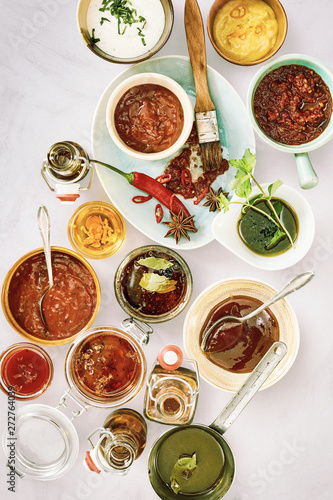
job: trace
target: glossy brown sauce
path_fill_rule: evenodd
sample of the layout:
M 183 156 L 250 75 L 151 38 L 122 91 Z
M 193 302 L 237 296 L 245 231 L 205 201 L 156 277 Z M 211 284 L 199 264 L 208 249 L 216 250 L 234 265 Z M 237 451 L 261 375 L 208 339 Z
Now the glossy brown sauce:
M 269 309 L 266 309 L 257 316 L 248 320 L 244 324 L 230 323 L 223 323 L 215 328 L 207 339 L 205 356 L 212 362 L 228 371 L 236 373 L 247 373 L 252 371 L 274 342 L 279 341 L 279 328 L 277 320 L 273 314 Z M 200 342 L 205 331 L 217 320 L 227 315 L 231 315 L 239 317 L 247 315 L 262 304 L 260 300 L 247 296 L 235 296 L 227 299 L 218 305 L 210 312 L 200 333 Z

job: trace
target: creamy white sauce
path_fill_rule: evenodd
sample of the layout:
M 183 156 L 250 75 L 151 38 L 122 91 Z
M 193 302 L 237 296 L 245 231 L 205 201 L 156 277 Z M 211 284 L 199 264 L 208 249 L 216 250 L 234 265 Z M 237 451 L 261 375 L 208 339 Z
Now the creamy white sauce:
M 90 36 L 94 28 L 94 39 L 101 39 L 95 44 L 103 51 L 112 56 L 123 58 L 131 58 L 139 56 L 147 52 L 154 47 L 160 38 L 163 32 L 165 21 L 164 10 L 160 0 L 131 0 L 130 8 L 136 9 L 137 13 L 136 18 L 142 16 L 146 19 L 146 23 L 142 31 L 146 45 L 143 45 L 137 29 L 142 27 L 142 23 L 135 23 L 131 25 L 127 25 L 126 32 L 122 35 L 118 35 L 118 20 L 107 11 L 104 12 L 98 11 L 102 5 L 102 0 L 92 0 L 87 11 L 87 25 Z M 99 24 L 103 16 L 111 21 L 104 21 L 102 25 Z M 121 30 L 125 26 L 121 24 Z

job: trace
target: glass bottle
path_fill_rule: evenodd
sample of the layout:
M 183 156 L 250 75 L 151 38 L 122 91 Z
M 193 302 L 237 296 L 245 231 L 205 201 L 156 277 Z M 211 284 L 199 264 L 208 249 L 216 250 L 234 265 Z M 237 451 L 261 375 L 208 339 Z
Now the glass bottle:
M 80 145 L 72 141 L 62 141 L 52 145 L 47 154 L 47 158 L 44 160 L 41 172 L 42 176 L 49 187 L 63 203 L 72 203 L 80 196 L 78 191 L 90 189 L 91 185 L 93 172 L 88 155 Z M 90 178 L 88 186 L 82 187 L 79 182 L 83 180 L 90 171 Z M 56 183 L 54 188 L 49 181 L 50 180 Z
M 143 417 L 137 411 L 130 409 L 124 408 L 112 412 L 106 419 L 102 428 L 97 429 L 87 438 L 92 446 L 92 450 L 87 452 L 84 464 L 88 469 L 99 473 L 103 470 L 105 472 L 117 472 L 121 474 L 125 474 L 134 461 L 141 455 L 146 445 L 147 433 L 147 426 Z M 101 431 L 99 439 L 95 447 L 90 438 L 97 430 Z
M 200 388 L 198 368 L 196 361 L 183 358 L 183 354 L 181 350 L 178 346 L 170 345 L 166 345 L 160 351 L 154 366 L 148 378 L 144 403 L 144 414 L 147 419 L 170 425 L 182 425 L 191 423 L 193 419 L 195 411 Z M 192 365 L 191 369 L 181 366 L 184 360 Z

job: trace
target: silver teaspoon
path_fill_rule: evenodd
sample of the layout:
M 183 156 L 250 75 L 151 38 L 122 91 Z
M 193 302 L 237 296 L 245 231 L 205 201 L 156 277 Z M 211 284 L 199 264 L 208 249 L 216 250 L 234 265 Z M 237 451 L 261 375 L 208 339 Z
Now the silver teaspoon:
M 278 292 L 266 302 L 256 309 L 247 315 L 242 317 L 238 317 L 230 315 L 222 317 L 217 320 L 207 329 L 202 338 L 201 344 L 201 348 L 203 352 L 207 352 L 207 340 L 212 332 L 216 328 L 224 323 L 228 323 L 229 328 L 233 323 L 237 324 L 242 323 L 258 315 L 262 311 L 272 305 L 286 296 L 292 293 L 302 287 L 310 281 L 315 275 L 311 270 L 306 272 L 298 275 L 294 278 Z M 216 351 L 209 351 L 212 352 L 218 352 Z
M 43 301 L 46 295 L 53 286 L 53 275 L 51 257 L 50 231 L 51 224 L 50 223 L 50 217 L 47 209 L 45 206 L 41 205 L 38 210 L 37 215 L 37 220 L 39 229 L 42 239 L 45 258 L 47 267 L 49 286 L 43 294 L 39 302 L 40 313 L 43 323 L 47 326 L 43 312 Z

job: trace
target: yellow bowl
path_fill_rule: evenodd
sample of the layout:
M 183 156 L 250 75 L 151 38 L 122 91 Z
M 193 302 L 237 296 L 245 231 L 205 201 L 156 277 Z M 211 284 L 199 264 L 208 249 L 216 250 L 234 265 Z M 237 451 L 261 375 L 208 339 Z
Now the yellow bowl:
M 51 247 L 52 252 L 56 252 L 61 253 L 76 259 L 82 264 L 91 275 L 96 293 L 96 302 L 91 316 L 84 327 L 79 331 L 67 337 L 53 339 L 41 338 L 27 331 L 16 319 L 10 307 L 9 298 L 9 290 L 13 278 L 21 266 L 29 259 L 43 253 L 43 249 L 41 248 L 28 252 L 17 261 L 8 272 L 4 280 L 2 288 L 1 301 L 3 312 L 8 322 L 12 328 L 26 339 L 40 345 L 63 345 L 71 342 L 83 331 L 89 328 L 93 323 L 97 315 L 99 307 L 101 295 L 100 286 L 96 273 L 88 262 L 82 257 L 73 251 L 62 247 Z M 36 307 L 36 301 L 33 305 L 31 303 L 29 307 Z M 36 277 L 37 281 L 40 277 Z
M 216 42 L 213 33 L 214 33 L 213 28 L 215 19 L 217 14 L 225 4 L 231 0 L 216 0 L 212 6 L 208 18 L 207 30 L 211 43 L 218 54 L 226 60 L 234 64 L 245 66 L 253 65 L 261 63 L 272 57 L 282 46 L 286 37 L 288 24 L 286 13 L 279 0 L 264 0 L 273 10 L 278 23 L 278 32 L 274 46 L 263 56 L 255 60 L 249 61 L 245 59 L 241 61 L 232 57 L 224 51 L 222 49 Z M 242 4 L 240 0 L 238 4 Z M 241 17 L 240 22 L 241 24 Z
M 120 212 L 114 207 L 107 203 L 99 201 L 93 201 L 81 205 L 73 214 L 68 224 L 68 237 L 71 244 L 78 253 L 87 258 L 94 259 L 101 259 L 109 257 L 118 251 L 123 243 L 126 233 L 126 228 L 124 220 Z

